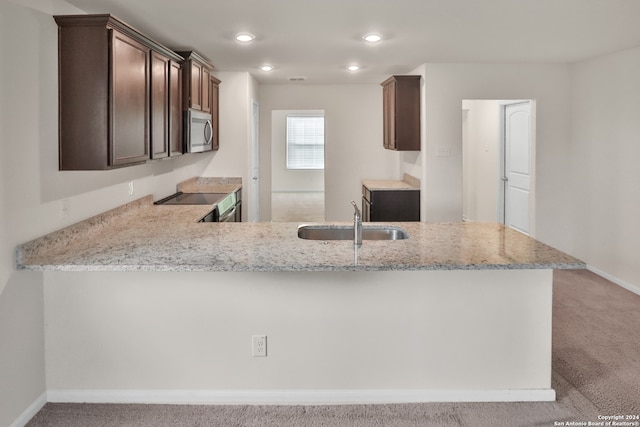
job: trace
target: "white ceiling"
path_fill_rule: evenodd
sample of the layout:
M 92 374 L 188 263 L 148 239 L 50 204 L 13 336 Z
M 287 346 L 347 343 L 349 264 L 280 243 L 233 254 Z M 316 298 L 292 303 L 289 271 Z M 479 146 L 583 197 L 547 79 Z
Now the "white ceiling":
M 89 13 L 110 13 L 170 48 L 196 50 L 212 62 L 220 71 L 248 71 L 262 83 L 287 83 L 292 76 L 306 76 L 305 84 L 350 83 L 379 83 L 391 74 L 405 74 L 421 64 L 429 62 L 526 62 L 569 63 L 634 47 L 640 46 L 640 0 L 66 0 L 71 4 Z M 386 39 L 378 45 L 367 45 L 361 38 L 366 32 L 379 32 Z M 257 39 L 249 45 L 238 44 L 233 37 L 240 32 L 251 32 Z M 257 68 L 264 63 L 271 63 L 276 69 L 266 74 Z M 363 68 L 355 73 L 346 71 L 346 65 L 358 63 Z

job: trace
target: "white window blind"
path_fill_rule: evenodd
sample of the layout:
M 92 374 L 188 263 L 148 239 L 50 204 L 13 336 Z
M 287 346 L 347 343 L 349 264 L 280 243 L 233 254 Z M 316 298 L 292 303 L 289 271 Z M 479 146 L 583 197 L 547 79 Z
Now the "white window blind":
M 324 169 L 324 116 L 300 115 L 288 115 L 287 120 L 286 161 L 287 169 Z

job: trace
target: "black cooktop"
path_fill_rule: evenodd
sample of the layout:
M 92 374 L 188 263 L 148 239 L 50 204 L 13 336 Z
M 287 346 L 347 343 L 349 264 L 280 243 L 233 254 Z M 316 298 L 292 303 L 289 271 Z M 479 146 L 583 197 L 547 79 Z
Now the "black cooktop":
M 183 205 L 212 205 L 217 203 L 229 194 L 227 193 L 187 193 L 179 192 L 160 200 L 156 201 L 154 204 Z

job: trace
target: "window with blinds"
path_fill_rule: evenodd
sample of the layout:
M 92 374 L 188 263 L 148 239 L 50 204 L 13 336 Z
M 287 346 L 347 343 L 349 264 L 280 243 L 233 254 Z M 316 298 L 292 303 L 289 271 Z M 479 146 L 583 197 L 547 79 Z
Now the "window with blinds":
M 286 165 L 287 169 L 324 169 L 324 116 L 320 115 L 288 115 L 286 126 Z

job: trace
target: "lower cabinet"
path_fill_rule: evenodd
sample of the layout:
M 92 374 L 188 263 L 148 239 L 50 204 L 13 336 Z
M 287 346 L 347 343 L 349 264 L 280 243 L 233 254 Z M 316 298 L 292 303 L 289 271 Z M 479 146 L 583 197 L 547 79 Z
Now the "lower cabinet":
M 420 221 L 420 190 L 372 190 L 363 185 L 362 190 L 363 195 L 362 200 L 362 211 L 363 221 L 370 222 L 418 221 Z

